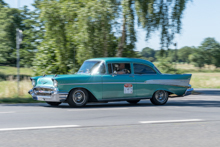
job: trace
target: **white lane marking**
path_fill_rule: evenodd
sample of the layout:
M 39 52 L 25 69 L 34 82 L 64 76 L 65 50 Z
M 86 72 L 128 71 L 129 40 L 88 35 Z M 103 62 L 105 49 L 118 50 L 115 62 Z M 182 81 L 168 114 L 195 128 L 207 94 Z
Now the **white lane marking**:
M 205 120 L 199 119 L 187 119 L 185 120 L 168 120 L 154 121 L 140 121 L 139 123 L 151 124 L 158 123 L 169 123 L 182 122 L 192 122 L 203 121 Z
M 15 111 L 10 111 L 6 112 L 0 112 L 0 114 L 13 113 L 15 113 Z
M 66 110 L 69 111 L 91 111 L 104 110 L 124 110 L 129 108 L 107 108 L 109 109 L 105 108 L 106 109 L 99 108 L 101 109 L 74 109 L 76 110 L 72 109 L 74 110 L 70 109 L 72 110 Z
M 46 126 L 32 127 L 28 127 L 14 128 L 0 128 L 0 131 L 9 131 L 24 130 L 28 130 L 43 129 L 47 129 L 62 128 L 66 128 L 79 127 L 79 125 L 62 125 L 58 126 Z

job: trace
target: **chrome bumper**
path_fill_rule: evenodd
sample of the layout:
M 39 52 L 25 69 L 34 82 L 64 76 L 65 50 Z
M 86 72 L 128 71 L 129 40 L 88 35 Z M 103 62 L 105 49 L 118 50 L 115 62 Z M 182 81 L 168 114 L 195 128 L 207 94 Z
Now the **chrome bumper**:
M 28 92 L 32 97 L 35 100 L 41 101 L 52 102 L 63 102 L 67 99 L 68 93 L 58 92 L 60 91 L 56 88 L 47 87 L 43 87 L 43 88 L 47 88 L 52 90 L 50 91 L 36 91 L 35 88 L 37 88 L 35 87 Z M 36 87 L 39 88 L 42 88 L 40 87 Z
M 188 88 L 185 93 L 184 96 L 191 95 L 191 94 L 194 89 L 192 88 Z

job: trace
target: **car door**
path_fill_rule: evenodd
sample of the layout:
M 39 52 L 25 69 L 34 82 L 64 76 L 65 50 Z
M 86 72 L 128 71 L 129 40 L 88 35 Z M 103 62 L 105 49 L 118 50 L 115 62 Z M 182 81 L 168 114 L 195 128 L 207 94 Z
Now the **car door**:
M 146 98 L 151 97 L 154 91 L 153 90 L 155 85 L 149 84 L 147 84 L 148 79 L 149 80 L 152 80 L 157 78 L 157 74 L 155 70 L 149 66 L 148 66 L 144 64 L 137 63 L 133 63 L 134 76 L 136 84 L 135 83 L 136 90 L 135 88 L 136 97 L 141 98 Z
M 134 98 L 135 96 L 134 89 L 135 89 L 134 85 L 135 81 L 134 82 L 134 77 L 131 70 L 131 64 L 129 63 L 109 63 L 107 64 L 108 68 L 108 74 L 104 75 L 103 76 L 103 99 L 117 99 Z M 125 69 L 128 70 L 127 73 L 121 73 L 120 68 L 116 66 L 118 64 L 119 67 L 122 64 L 124 64 Z

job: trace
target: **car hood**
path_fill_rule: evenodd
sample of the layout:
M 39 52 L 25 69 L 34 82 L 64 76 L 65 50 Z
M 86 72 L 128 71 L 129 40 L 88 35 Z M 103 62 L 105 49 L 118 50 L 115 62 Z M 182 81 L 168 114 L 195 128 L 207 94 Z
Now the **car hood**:
M 89 78 L 92 76 L 89 74 L 72 74 L 70 75 L 48 75 L 36 77 L 32 77 L 32 80 L 33 78 L 36 82 L 36 86 L 48 86 L 53 87 L 53 80 L 57 80 L 59 84 L 60 83 L 66 82 L 68 83 L 70 81 L 76 81 L 84 79 L 84 80 Z

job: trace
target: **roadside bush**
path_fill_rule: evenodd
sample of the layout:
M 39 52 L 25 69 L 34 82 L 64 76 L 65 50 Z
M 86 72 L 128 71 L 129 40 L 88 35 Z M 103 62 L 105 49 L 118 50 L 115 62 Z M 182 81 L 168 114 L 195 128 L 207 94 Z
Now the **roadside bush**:
M 159 61 L 157 65 L 158 69 L 163 73 L 177 74 L 181 74 L 184 72 L 182 70 L 178 69 L 175 68 L 175 64 L 172 64 L 174 63 L 167 61 L 169 60 L 165 58 L 161 58 L 160 60 L 159 58 Z

